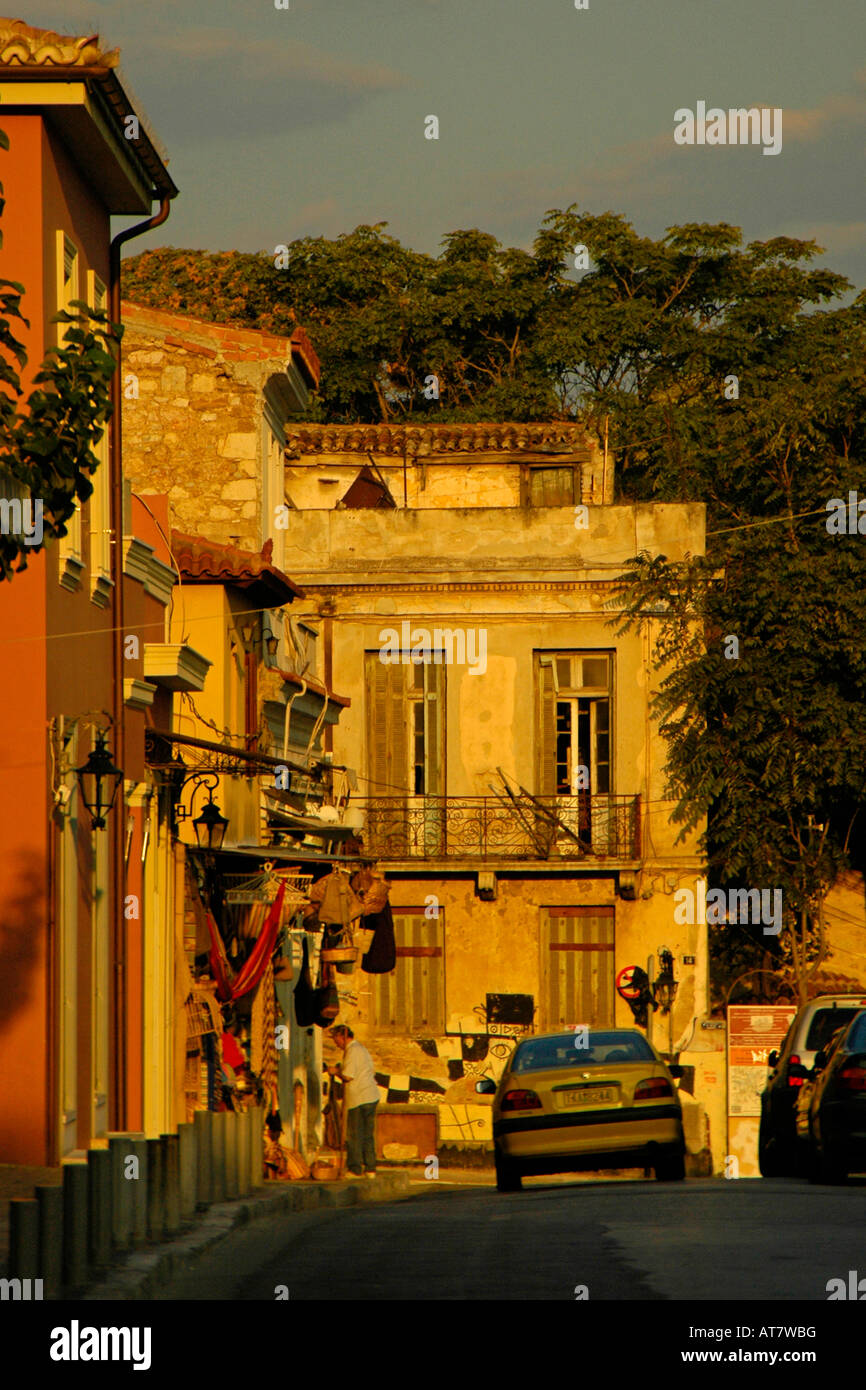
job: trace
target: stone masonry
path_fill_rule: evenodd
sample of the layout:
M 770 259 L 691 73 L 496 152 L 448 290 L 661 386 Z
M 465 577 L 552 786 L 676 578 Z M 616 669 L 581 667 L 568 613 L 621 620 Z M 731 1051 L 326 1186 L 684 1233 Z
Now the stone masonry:
M 318 376 L 318 362 L 304 331 L 298 328 L 291 338 L 213 324 L 124 302 L 121 314 L 126 325 L 123 343 L 123 466 L 136 494 L 168 494 L 173 526 L 196 535 L 258 552 L 262 544 L 261 513 L 267 432 L 262 423 L 263 396 L 278 382 L 277 407 L 283 402 L 289 365 L 298 376 L 298 363 L 306 386 Z

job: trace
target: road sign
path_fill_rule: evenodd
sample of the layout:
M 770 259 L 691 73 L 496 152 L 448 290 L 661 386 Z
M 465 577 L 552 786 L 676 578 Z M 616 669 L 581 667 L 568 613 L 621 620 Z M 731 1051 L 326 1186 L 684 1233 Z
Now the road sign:
M 616 978 L 616 988 L 622 998 L 628 1000 L 636 1000 L 640 998 L 641 990 L 634 982 L 635 972 L 640 968 L 633 965 L 621 969 Z

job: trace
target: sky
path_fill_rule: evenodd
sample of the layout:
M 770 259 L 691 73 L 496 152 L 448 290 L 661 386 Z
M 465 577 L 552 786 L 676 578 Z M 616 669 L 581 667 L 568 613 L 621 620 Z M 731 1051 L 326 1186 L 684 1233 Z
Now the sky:
M 26 22 L 68 33 L 96 32 L 121 51 L 122 73 L 167 152 L 179 193 L 167 224 L 134 244 L 133 250 L 164 245 L 212 250 L 268 250 L 304 235 L 334 237 L 362 223 L 387 222 L 390 233 L 421 252 L 438 253 L 445 232 L 477 226 L 507 244 L 529 249 L 547 210 L 576 204 L 586 213 L 621 212 L 641 234 L 655 237 L 679 222 L 725 222 L 740 226 L 748 241 L 780 236 L 816 239 L 827 251 L 818 261 L 866 287 L 866 3 L 862 0 L 591 0 L 579 11 L 574 0 L 289 0 L 285 9 L 265 0 L 35 0 Z M 676 110 L 768 106 L 782 110 L 782 150 L 766 156 L 760 145 L 675 143 Z M 439 139 L 424 138 L 430 115 L 438 117 Z

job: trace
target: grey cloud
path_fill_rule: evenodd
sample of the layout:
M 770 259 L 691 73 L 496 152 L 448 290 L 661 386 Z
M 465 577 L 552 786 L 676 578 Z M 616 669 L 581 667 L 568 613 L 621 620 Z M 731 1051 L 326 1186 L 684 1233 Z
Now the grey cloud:
M 169 145 L 253 138 L 340 120 L 372 98 L 405 85 L 405 77 L 384 65 L 345 60 L 301 41 L 275 36 L 275 40 L 252 39 L 221 29 L 196 29 L 161 35 L 135 45 L 134 81 L 151 111 L 161 111 L 159 132 Z

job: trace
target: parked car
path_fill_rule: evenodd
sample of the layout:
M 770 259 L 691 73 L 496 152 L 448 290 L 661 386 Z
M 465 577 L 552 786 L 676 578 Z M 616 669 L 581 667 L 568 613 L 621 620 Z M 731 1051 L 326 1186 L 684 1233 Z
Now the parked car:
M 817 1054 L 811 1070 L 807 1072 L 800 1087 L 794 1091 L 794 1120 L 796 1135 L 794 1171 L 799 1175 L 808 1176 L 812 1170 L 813 1166 L 810 1126 L 810 1112 L 816 1084 L 827 1061 L 832 1055 L 838 1043 L 845 1033 L 847 1025 L 843 1025 L 834 1032 L 824 1047 Z
M 613 1168 L 652 1167 L 658 1181 L 677 1181 L 685 1178 L 685 1148 L 681 1108 L 673 1078 L 683 1075 L 681 1066 L 667 1066 L 642 1033 L 635 1029 L 555 1033 L 526 1038 L 517 1046 L 498 1085 L 489 1078 L 476 1083 L 478 1093 L 494 1094 L 493 1129 L 497 1185 L 500 1192 L 519 1191 L 524 1176 Z
M 851 994 L 821 995 L 799 1009 L 789 1027 L 780 1049 L 771 1051 L 768 1058 L 768 1081 L 762 1094 L 758 1146 L 759 1169 L 763 1177 L 794 1176 L 798 1171 L 798 1149 L 796 1119 L 796 1105 L 798 1092 L 806 1082 L 818 1052 L 828 1044 L 833 1034 L 841 1027 L 848 1024 L 866 1004 L 866 997 Z
M 808 1149 L 807 1172 L 812 1182 L 844 1183 L 850 1172 L 866 1171 L 866 1008 L 835 1036 L 828 1047 L 816 1055 L 808 1114 Z

